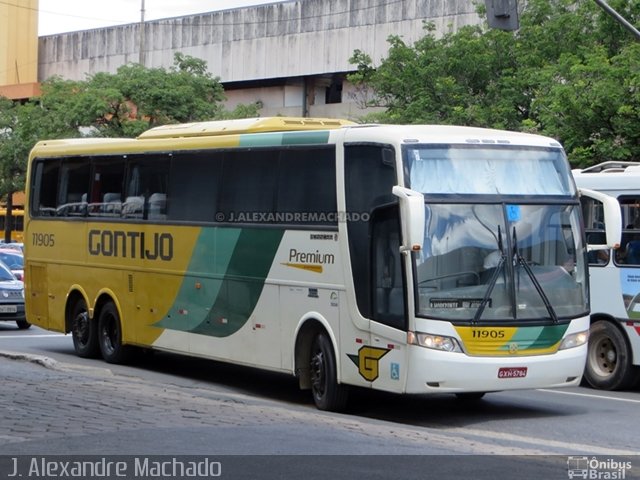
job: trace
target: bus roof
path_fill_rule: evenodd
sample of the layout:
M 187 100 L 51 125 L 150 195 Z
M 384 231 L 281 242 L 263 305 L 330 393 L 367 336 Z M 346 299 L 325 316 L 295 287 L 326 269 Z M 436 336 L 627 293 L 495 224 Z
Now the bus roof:
M 355 125 L 355 123 L 347 120 L 323 118 L 272 117 L 256 118 L 216 121 L 202 122 L 184 124 L 166 125 L 153 128 L 141 134 L 137 139 L 151 139 L 185 137 L 212 136 L 238 134 L 276 132 L 334 129 L 349 125 Z
M 625 191 L 637 191 L 640 184 L 640 162 L 628 162 L 608 161 L 583 169 L 573 169 L 572 173 L 576 182 L 579 187 L 592 189 L 609 193 Z
M 185 142 L 180 142 L 179 149 L 191 149 L 267 145 L 259 134 L 272 134 L 267 143 L 277 143 L 283 140 L 279 135 L 296 135 L 295 143 L 326 143 L 329 138 L 321 133 L 347 128 L 344 139 L 348 142 L 372 142 L 394 144 L 442 144 L 522 146 L 561 148 L 560 144 L 552 138 L 532 134 L 484 128 L 441 125 L 405 125 L 359 124 L 342 119 L 290 117 L 265 117 L 256 118 L 189 123 L 159 126 L 151 129 L 134 138 L 84 138 L 47 140 L 38 142 L 32 151 L 31 157 L 53 157 L 90 153 L 94 155 L 119 154 L 132 154 L 150 151 L 170 151 L 179 147 L 172 139 L 182 138 Z
M 413 143 L 438 144 L 480 145 L 521 146 L 551 148 L 561 148 L 561 144 L 552 138 L 535 134 L 478 127 L 443 125 L 357 125 L 351 128 L 345 137 L 345 141 L 373 141 L 393 143 L 398 140 L 403 144 L 408 145 Z

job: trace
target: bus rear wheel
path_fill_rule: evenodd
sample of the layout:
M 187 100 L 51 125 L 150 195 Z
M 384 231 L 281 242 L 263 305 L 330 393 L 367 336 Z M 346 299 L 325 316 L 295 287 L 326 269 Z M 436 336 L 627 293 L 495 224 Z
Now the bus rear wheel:
M 71 330 L 73 343 L 76 354 L 80 357 L 85 358 L 98 358 L 100 353 L 98 342 L 96 323 L 89 318 L 87 306 L 84 300 L 80 299 L 75 302 L 71 311 Z
M 314 339 L 312 345 L 310 355 L 311 386 L 314 402 L 318 409 L 330 411 L 342 411 L 346 408 L 348 397 L 348 391 L 346 386 L 337 384 L 336 362 L 332 345 L 328 337 L 323 333 L 318 333 Z
M 586 366 L 584 374 L 586 382 L 594 388 L 605 390 L 619 390 L 631 387 L 638 381 L 638 370 L 632 365 L 630 351 L 623 334 L 616 326 L 607 321 L 597 321 L 591 325 Z
M 118 310 L 113 302 L 107 302 L 101 310 L 98 321 L 98 340 L 100 351 L 104 360 L 109 363 L 119 364 L 125 363 L 129 360 L 131 352 L 131 347 L 122 344 L 122 329 Z

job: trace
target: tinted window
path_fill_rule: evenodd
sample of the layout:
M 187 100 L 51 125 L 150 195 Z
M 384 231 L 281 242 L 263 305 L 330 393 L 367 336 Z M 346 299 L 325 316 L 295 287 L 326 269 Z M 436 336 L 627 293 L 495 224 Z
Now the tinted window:
M 129 164 L 129 170 L 122 209 L 122 216 L 126 218 L 142 218 L 152 220 L 164 220 L 167 216 L 169 185 L 170 157 L 166 155 L 150 155 L 148 156 L 140 156 L 132 159 Z
M 56 213 L 59 216 L 79 216 L 85 214 L 86 197 L 89 190 L 90 182 L 90 166 L 85 159 L 67 159 L 62 162 L 59 188 L 57 196 Z
M 36 215 L 111 217 L 139 220 L 165 220 L 201 222 L 285 224 L 293 227 L 313 225 L 337 225 L 335 162 L 335 147 L 330 146 L 314 147 L 291 147 L 212 151 L 182 152 L 174 154 L 154 154 L 73 159 L 35 164 L 32 203 Z
M 293 149 L 282 151 L 280 156 L 277 201 L 277 212 L 289 214 L 284 218 L 291 218 L 292 223 L 315 224 L 337 224 L 335 214 L 337 210 L 336 191 L 335 162 L 332 149 L 301 150 Z
M 186 221 L 216 221 L 215 214 L 218 210 L 219 187 L 221 180 L 223 152 L 210 152 L 181 153 L 174 156 L 171 163 L 171 200 L 168 215 L 171 220 Z
M 623 229 L 621 241 L 621 247 L 615 251 L 615 257 L 616 263 L 634 266 L 640 266 L 640 197 L 626 195 L 618 197 L 621 209 Z
M 60 165 L 60 161 L 49 161 L 47 162 L 39 161 L 34 164 L 33 172 L 34 171 L 31 187 L 32 196 L 31 201 L 31 214 L 34 216 L 55 216 L 57 201 L 57 190 Z
M 374 210 L 382 206 L 397 202 L 392 194 L 392 188 L 396 183 L 396 175 L 393 163 L 384 161 L 386 156 L 392 154 L 391 149 L 378 145 L 351 145 L 346 147 L 345 154 L 345 188 L 347 213 L 355 219 L 364 216 L 373 217 Z M 349 248 L 351 259 L 351 263 L 358 307 L 363 316 L 372 318 L 372 282 L 371 261 L 372 257 L 370 227 L 369 221 L 348 221 Z
M 123 183 L 125 171 L 125 158 L 121 156 L 119 157 L 110 157 L 97 159 L 93 162 L 92 173 L 92 180 L 89 201 L 89 215 L 94 216 L 120 217 L 122 211 L 123 191 Z M 83 196 L 86 202 L 86 195 Z
M 268 218 L 261 220 L 261 215 L 267 215 L 275 212 L 278 152 L 271 150 L 252 150 L 248 151 L 235 151 L 227 152 L 224 159 L 220 199 L 220 211 L 227 221 L 266 223 L 271 223 Z

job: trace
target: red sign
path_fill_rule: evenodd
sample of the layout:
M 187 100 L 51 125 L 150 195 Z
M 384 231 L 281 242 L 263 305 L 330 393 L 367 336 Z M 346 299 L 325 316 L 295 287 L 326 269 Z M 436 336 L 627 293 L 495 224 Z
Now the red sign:
M 498 378 L 522 378 L 526 377 L 528 368 L 526 367 L 503 367 L 498 370 Z

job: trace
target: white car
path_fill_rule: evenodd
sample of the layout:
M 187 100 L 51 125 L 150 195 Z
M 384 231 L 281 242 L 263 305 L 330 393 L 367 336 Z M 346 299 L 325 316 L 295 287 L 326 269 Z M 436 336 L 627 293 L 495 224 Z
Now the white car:
M 15 250 L 8 248 L 0 248 L 0 259 L 12 272 L 18 280 L 24 281 L 24 257 L 21 251 Z
M 24 290 L 24 285 L 22 281 L 18 280 L 8 267 L 4 263 L 0 262 L 0 321 L 15 321 L 19 329 L 28 329 L 31 325 L 26 319 L 25 313 Z

